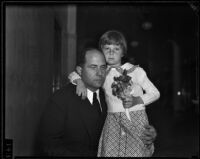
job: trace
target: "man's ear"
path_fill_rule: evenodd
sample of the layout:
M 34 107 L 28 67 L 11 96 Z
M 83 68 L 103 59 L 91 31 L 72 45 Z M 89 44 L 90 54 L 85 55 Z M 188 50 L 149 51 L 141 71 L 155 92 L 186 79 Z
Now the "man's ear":
M 82 67 L 78 66 L 76 66 L 76 70 L 79 75 L 83 74 L 82 73 Z

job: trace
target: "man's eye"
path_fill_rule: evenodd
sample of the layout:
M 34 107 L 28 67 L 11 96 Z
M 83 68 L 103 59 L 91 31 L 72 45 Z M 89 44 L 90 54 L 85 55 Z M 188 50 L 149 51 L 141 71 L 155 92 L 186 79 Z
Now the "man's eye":
M 90 68 L 94 68 L 93 69 L 97 67 L 95 66 L 90 66 Z
M 101 69 L 105 70 L 106 68 L 106 66 L 102 66 Z

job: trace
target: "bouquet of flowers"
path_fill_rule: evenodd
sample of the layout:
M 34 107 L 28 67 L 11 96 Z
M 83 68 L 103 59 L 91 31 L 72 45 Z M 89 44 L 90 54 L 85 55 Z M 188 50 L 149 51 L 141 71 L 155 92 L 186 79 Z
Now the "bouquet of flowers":
M 131 77 L 127 75 L 127 70 L 125 70 L 127 69 L 123 70 L 122 75 L 121 75 L 118 77 L 114 77 L 114 81 L 111 86 L 112 90 L 112 94 L 122 100 L 127 96 L 131 96 L 131 92 L 134 90 L 132 90 L 133 82 L 131 81 Z M 130 115 L 128 109 L 125 109 L 125 111 L 127 118 L 131 121 Z

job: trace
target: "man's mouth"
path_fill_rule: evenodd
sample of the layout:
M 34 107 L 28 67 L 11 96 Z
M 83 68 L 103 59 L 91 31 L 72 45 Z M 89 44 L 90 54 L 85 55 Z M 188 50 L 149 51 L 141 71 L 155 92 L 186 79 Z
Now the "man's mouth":
M 97 79 L 93 81 L 99 82 L 102 82 L 102 79 Z

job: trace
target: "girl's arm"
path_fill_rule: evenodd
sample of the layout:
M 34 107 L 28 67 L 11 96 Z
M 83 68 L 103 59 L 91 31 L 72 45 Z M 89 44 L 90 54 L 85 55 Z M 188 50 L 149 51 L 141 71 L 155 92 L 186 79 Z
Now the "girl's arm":
M 81 80 L 81 78 L 79 74 L 76 72 L 75 71 L 71 72 L 68 76 L 68 78 L 72 84 L 77 85 L 77 81 L 80 80 Z
M 138 84 L 143 88 L 145 92 L 144 94 L 140 96 L 142 99 L 144 103 L 144 105 L 146 105 L 150 104 L 158 99 L 159 99 L 160 95 L 160 93 L 156 87 L 154 85 L 149 79 L 147 76 L 145 71 L 141 68 L 137 68 L 135 71 L 136 79 Z
M 69 74 L 68 78 L 72 84 L 77 85 L 76 88 L 76 93 L 77 95 L 82 97 L 82 99 L 85 99 L 87 96 L 87 90 L 85 86 L 85 85 L 81 79 L 80 75 L 76 72 L 74 71 Z

